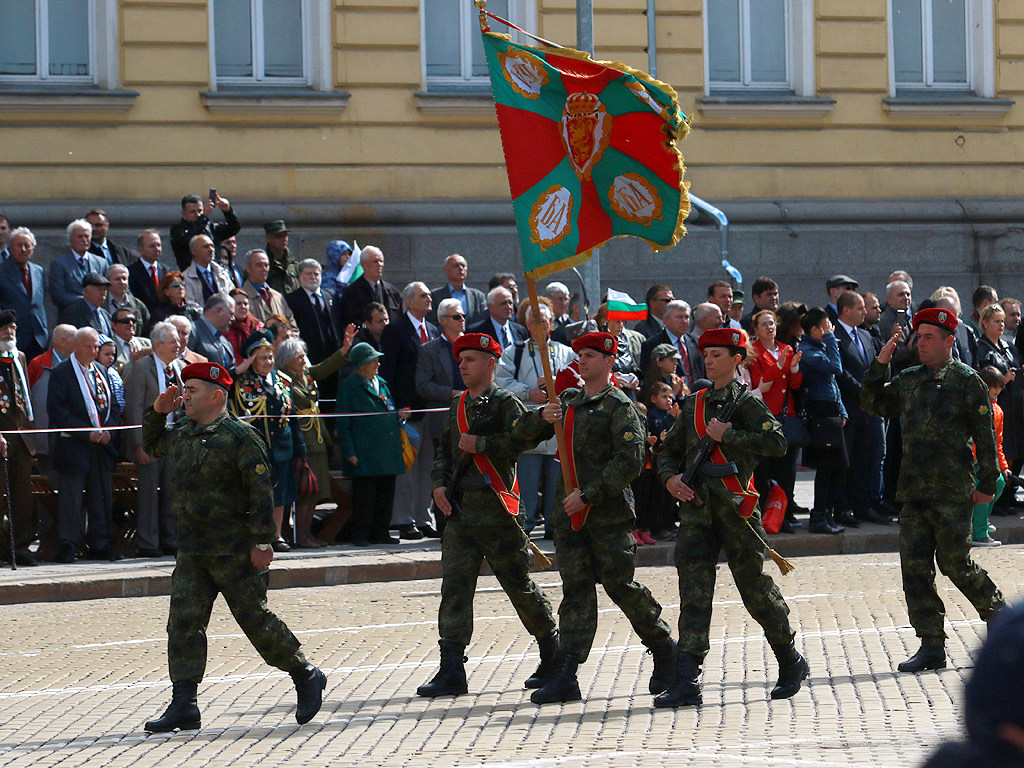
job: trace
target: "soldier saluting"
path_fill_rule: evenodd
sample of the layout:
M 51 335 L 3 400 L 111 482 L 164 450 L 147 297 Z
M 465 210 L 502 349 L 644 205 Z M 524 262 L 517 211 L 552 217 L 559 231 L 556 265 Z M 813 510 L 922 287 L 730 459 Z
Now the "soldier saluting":
M 434 503 L 448 517 L 442 540 L 442 579 L 439 621 L 441 668 L 432 680 L 416 689 L 419 696 L 463 695 L 468 689 L 463 653 L 471 638 L 473 625 L 473 598 L 482 562 L 485 557 L 498 581 L 511 600 L 524 625 L 540 644 L 541 664 L 524 685 L 528 688 L 539 688 L 549 676 L 557 648 L 557 633 L 550 602 L 530 576 L 529 542 L 516 516 L 520 514 L 516 466 L 518 455 L 529 446 L 512 437 L 513 425 L 527 409 L 515 395 L 494 385 L 495 369 L 503 348 L 487 334 L 472 333 L 459 337 L 452 346 L 466 390 L 452 400 L 436 453 L 432 471 Z M 455 496 L 462 496 L 455 511 L 446 495 L 458 462 L 470 461 Z
M 954 313 L 938 308 L 917 311 L 913 319 L 921 365 L 908 368 L 886 383 L 885 378 L 900 336 L 890 338 L 871 365 L 862 382 L 861 406 L 867 412 L 897 420 L 902 424 L 903 452 L 896 498 L 904 506 L 900 516 L 900 550 L 903 585 L 910 621 L 922 645 L 910 659 L 898 665 L 899 671 L 910 672 L 946 668 L 943 621 L 944 607 L 935 587 L 935 564 L 969 600 L 984 620 L 1005 606 L 1003 596 L 984 570 L 974 563 L 969 554 L 973 505 L 993 500 L 998 472 L 995 436 L 988 388 L 974 370 L 951 356 L 958 322 Z M 973 472 L 972 440 L 977 453 L 978 476 Z
M 648 686 L 652 694 L 663 692 L 671 682 L 675 645 L 668 626 L 660 617 L 662 609 L 648 588 L 635 581 L 634 501 L 630 485 L 643 468 L 646 429 L 637 410 L 625 394 L 610 383 L 618 341 L 608 333 L 594 332 L 576 338 L 571 345 L 579 357 L 579 372 L 584 384 L 582 389 L 566 389 L 561 396 L 561 404 L 547 404 L 542 410 L 529 412 L 520 419 L 515 433 L 529 440 L 531 446 L 554 435 L 553 424 L 563 419 L 566 453 L 560 460 L 567 462 L 573 487 L 568 489 L 560 477 L 557 494 L 563 503 L 554 509 L 554 537 L 559 571 L 563 584 L 563 599 L 559 607 L 560 640 L 554 676 L 530 697 L 537 704 L 581 699 L 576 670 L 588 657 L 597 629 L 596 586 L 599 582 L 625 615 L 654 657 L 654 670 Z
M 727 328 L 704 331 L 698 342 L 712 386 L 684 399 L 682 410 L 664 442 L 657 463 L 657 473 L 669 493 L 680 500 L 680 523 L 674 557 L 679 579 L 680 607 L 678 650 L 674 682 L 667 692 L 654 700 L 655 707 L 697 706 L 703 702 L 698 679 L 708 648 L 717 560 L 723 548 L 745 607 L 763 629 L 780 665 L 779 680 L 771 692 L 773 700 L 795 696 L 810 671 L 806 660 L 795 650 L 794 633 L 788 619 L 789 609 L 771 576 L 764 573 L 765 535 L 756 505 L 758 496 L 750 478 L 761 456 L 783 456 L 787 446 L 781 427 L 762 400 L 746 390 L 735 374 L 747 353 L 745 333 Z M 682 461 L 693 453 L 705 434 L 718 444 L 710 459 L 713 464 L 735 463 L 735 474 L 700 474 L 694 488 L 683 483 L 679 469 Z M 715 417 L 727 404 L 738 400 L 731 421 L 723 422 Z
M 217 363 L 194 363 L 182 369 L 183 397 L 173 385 L 160 394 L 144 415 L 142 429 L 144 449 L 149 455 L 170 460 L 177 482 L 174 504 L 178 527 L 179 545 L 173 577 L 167 630 L 169 671 L 173 687 L 172 701 L 162 717 L 145 723 L 146 732 L 198 729 L 202 723 L 196 693 L 206 669 L 206 629 L 217 593 L 222 594 L 240 627 L 267 663 L 291 674 L 299 698 L 295 717 L 300 724 L 308 722 L 320 709 L 327 676 L 305 659 L 297 639 L 267 605 L 266 596 L 273 553 L 270 543 L 276 534 L 269 462 L 265 443 L 256 430 L 225 411 L 232 379 L 226 369 Z M 166 417 L 184 402 L 185 417 L 169 426 Z

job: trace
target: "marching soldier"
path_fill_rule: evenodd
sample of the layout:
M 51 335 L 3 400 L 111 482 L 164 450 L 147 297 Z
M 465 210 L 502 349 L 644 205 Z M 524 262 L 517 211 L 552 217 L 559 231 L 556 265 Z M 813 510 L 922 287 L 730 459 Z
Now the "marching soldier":
M 201 720 L 196 693 L 206 668 L 206 629 L 217 593 L 222 594 L 236 620 L 266 662 L 289 673 L 296 685 L 298 704 L 295 717 L 300 724 L 308 722 L 320 709 L 327 676 L 305 659 L 297 639 L 267 605 L 266 598 L 275 529 L 269 463 L 265 443 L 255 429 L 225 411 L 232 379 L 226 369 L 217 363 L 195 363 L 182 370 L 184 396 L 173 385 L 160 394 L 145 414 L 142 425 L 144 450 L 150 455 L 170 460 L 177 483 L 174 505 L 178 526 L 179 546 L 172 582 L 169 618 L 167 623 L 169 668 L 173 688 L 172 701 L 162 717 L 145 723 L 145 731 L 156 732 L 200 728 Z M 165 417 L 183 402 L 186 416 L 168 427 Z
M 903 584 L 911 623 L 922 644 L 917 653 L 897 667 L 902 672 L 946 668 L 943 621 L 944 607 L 935 587 L 935 564 L 969 600 L 984 620 L 1006 605 L 1002 595 L 983 569 L 973 562 L 969 554 L 973 505 L 993 500 L 998 472 L 994 426 L 987 387 L 974 370 L 951 356 L 958 322 L 955 313 L 938 308 L 917 311 L 913 319 L 921 365 L 905 369 L 886 384 L 885 378 L 900 336 L 894 336 L 885 344 L 863 380 L 861 403 L 865 411 L 902 422 L 903 452 L 896 499 L 904 504 L 900 517 L 900 549 Z M 976 448 L 978 472 L 976 477 L 970 440 Z
M 593 331 L 574 340 L 571 347 L 579 356 L 579 371 L 584 384 L 582 389 L 566 389 L 561 396 L 561 405 L 549 404 L 520 418 L 515 434 L 529 440 L 531 445 L 554 436 L 553 423 L 564 420 L 565 452 L 573 487 L 568 490 L 560 478 L 557 494 L 563 503 L 554 508 L 554 537 L 559 571 L 563 584 L 563 599 L 559 607 L 560 643 L 554 674 L 530 699 L 537 704 L 580 700 L 581 696 L 577 679 L 577 666 L 587 660 L 597 629 L 596 584 L 601 583 L 612 600 L 619 606 L 654 657 L 654 670 L 648 686 L 652 694 L 661 693 L 670 685 L 675 645 L 668 626 L 660 617 L 662 608 L 647 588 L 635 581 L 634 503 L 630 485 L 643 468 L 646 428 L 636 408 L 610 381 L 617 350 L 616 338 L 607 333 Z
M 417 689 L 417 695 L 430 697 L 465 694 L 468 690 L 463 653 L 471 638 L 473 625 L 473 598 L 482 562 L 485 557 L 504 591 L 510 598 L 526 629 L 538 640 L 542 662 L 524 687 L 539 688 L 550 674 L 559 640 L 549 600 L 529 575 L 529 541 L 520 524 L 516 459 L 527 446 L 512 437 L 513 424 L 527 409 L 515 395 L 494 385 L 495 369 L 503 349 L 491 336 L 476 333 L 462 335 L 452 346 L 467 390 L 453 399 L 432 468 L 434 502 L 448 519 L 442 539 L 442 581 L 439 620 L 441 666 L 435 678 Z M 455 493 L 458 509 L 454 510 L 445 495 L 459 461 L 471 461 Z
M 772 700 L 795 696 L 810 671 L 806 660 L 795 650 L 794 633 L 788 619 L 789 609 L 771 576 L 763 572 L 765 545 L 751 474 L 762 456 L 783 456 L 787 446 L 781 427 L 762 400 L 744 389 L 735 372 L 747 354 L 746 337 L 741 331 L 725 328 L 705 331 L 698 342 L 712 386 L 684 399 L 681 412 L 665 440 L 657 462 L 657 475 L 672 495 L 680 500 L 680 524 L 674 557 L 679 579 L 680 606 L 679 633 L 675 678 L 668 691 L 654 700 L 655 707 L 698 706 L 703 702 L 698 679 L 709 646 L 709 632 L 718 557 L 723 548 L 745 607 L 762 627 L 780 665 L 779 680 L 771 692 Z M 735 462 L 737 473 L 724 476 L 702 474 L 692 488 L 681 482 L 680 466 L 706 434 L 718 444 L 709 463 Z M 715 416 L 730 402 L 740 398 L 731 421 L 722 423 Z

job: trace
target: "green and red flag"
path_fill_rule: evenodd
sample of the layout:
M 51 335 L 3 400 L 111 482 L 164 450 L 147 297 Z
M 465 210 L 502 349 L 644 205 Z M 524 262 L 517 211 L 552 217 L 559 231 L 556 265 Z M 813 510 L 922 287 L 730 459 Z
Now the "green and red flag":
M 647 314 L 647 304 L 638 304 L 626 293 L 608 288 L 606 302 L 606 316 L 609 321 L 613 320 L 626 321 L 646 319 Z
M 587 261 L 592 250 L 615 237 L 631 235 L 647 240 L 655 251 L 675 245 L 685 232 L 684 221 L 689 209 L 683 159 L 675 143 L 688 133 L 687 117 L 680 111 L 674 88 L 624 64 L 594 61 L 586 54 L 568 48 L 542 49 L 514 43 L 508 36 L 483 31 L 483 42 L 495 103 L 525 271 L 534 280 Z

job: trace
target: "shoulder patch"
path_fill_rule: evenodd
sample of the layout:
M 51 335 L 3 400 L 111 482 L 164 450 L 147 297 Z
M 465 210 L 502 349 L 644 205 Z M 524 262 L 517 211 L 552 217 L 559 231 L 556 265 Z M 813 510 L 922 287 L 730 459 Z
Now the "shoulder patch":
M 255 465 L 253 469 L 257 476 L 263 476 L 268 475 L 269 469 L 266 463 L 260 462 Z
M 632 441 L 634 437 L 634 432 L 630 431 L 631 430 L 627 430 L 623 432 L 622 439 L 625 441 Z
M 766 420 L 762 425 L 762 431 L 767 431 L 771 430 L 772 426 L 771 420 L 770 422 Z
M 983 406 L 979 406 L 978 411 L 979 414 L 984 415 L 988 413 L 990 409 L 988 405 L 981 405 Z

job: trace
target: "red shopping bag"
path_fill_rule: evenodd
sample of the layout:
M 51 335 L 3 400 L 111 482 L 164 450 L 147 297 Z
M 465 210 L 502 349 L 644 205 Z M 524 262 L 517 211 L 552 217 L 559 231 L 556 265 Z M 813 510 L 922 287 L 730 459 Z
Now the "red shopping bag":
M 762 520 L 765 531 L 770 534 L 776 534 L 780 532 L 788 504 L 788 499 L 785 491 L 778 483 L 772 482 Z

